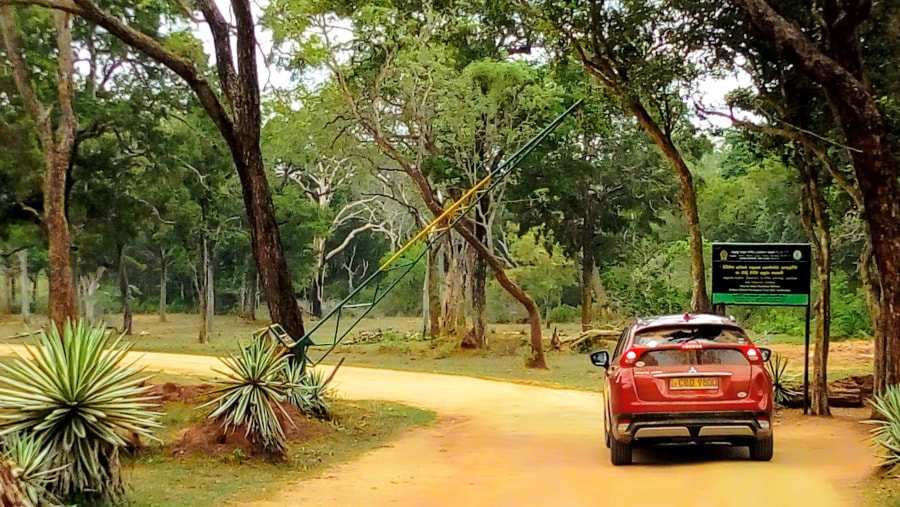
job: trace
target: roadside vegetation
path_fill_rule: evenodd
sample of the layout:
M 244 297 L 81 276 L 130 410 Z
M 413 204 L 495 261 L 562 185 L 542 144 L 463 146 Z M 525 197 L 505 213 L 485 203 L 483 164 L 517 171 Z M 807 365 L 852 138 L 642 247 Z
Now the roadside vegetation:
M 176 383 L 150 384 L 152 377 L 135 368 L 124 359 L 129 347 L 102 325 L 92 327 L 80 321 L 37 333 L 37 343 L 29 343 L 26 354 L 0 360 L 0 462 L 13 477 L 5 477 L 4 490 L 19 497 L 10 507 L 58 505 L 220 505 L 222 501 L 257 497 L 282 482 L 357 455 L 410 427 L 430 422 L 434 413 L 390 403 L 333 402 L 329 384 L 333 378 L 312 371 L 300 372 L 290 364 L 290 356 L 270 342 L 259 339 L 239 348 L 239 352 L 222 359 L 223 366 L 213 384 Z M 241 478 L 218 487 L 225 472 L 234 472 Z M 127 474 L 137 478 L 139 483 L 127 483 Z
M 0 0 L 0 319 L 15 318 L 33 330 L 79 318 L 113 326 L 135 350 L 233 356 L 234 367 L 251 360 L 237 338 L 275 321 L 296 340 L 338 306 L 357 316 L 388 284 L 398 283 L 338 351 L 357 365 L 418 369 L 591 388 L 586 367 L 564 342 L 586 329 L 614 329 L 630 316 L 712 310 L 708 272 L 712 242 L 810 243 L 812 248 L 813 415 L 829 416 L 829 381 L 861 372 L 879 395 L 900 382 L 900 241 L 900 77 L 897 64 L 900 1 L 638 0 L 371 2 L 271 0 L 258 9 L 248 0 L 142 3 L 139 12 L 124 0 Z M 743 307 L 727 309 L 788 361 L 783 373 L 790 378 L 802 365 L 803 309 Z M 277 404 L 297 378 L 268 379 L 280 356 L 256 373 L 279 392 L 255 391 L 259 398 Z M 464 204 L 453 227 L 446 218 L 417 235 L 489 174 L 492 186 Z M 240 403 L 222 399 L 215 419 L 229 424 L 245 422 Z M 438 239 L 439 228 L 447 232 L 427 250 L 420 240 L 394 259 L 409 272 L 379 270 L 413 238 Z M 529 141 L 576 102 L 581 104 L 536 146 Z M 261 446 L 282 455 L 285 442 L 276 434 L 257 434 Z M 319 344 L 329 341 L 328 324 L 312 336 Z M 107 455 L 120 443 L 103 431 Z M 264 72 L 250 47 L 268 54 Z M 20 324 L 3 324 L 12 336 L 23 334 Z M 83 440 L 87 428 L 80 422 L 70 432 Z M 118 483 L 100 497 L 120 497 Z M 274 429 L 271 418 L 255 430 Z

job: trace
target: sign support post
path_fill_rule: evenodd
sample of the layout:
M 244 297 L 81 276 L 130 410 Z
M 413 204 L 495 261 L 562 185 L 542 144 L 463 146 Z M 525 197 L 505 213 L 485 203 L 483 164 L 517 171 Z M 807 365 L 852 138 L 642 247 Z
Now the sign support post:
M 805 337 L 804 374 L 804 399 L 803 412 L 807 416 L 810 405 L 809 388 L 809 363 L 810 341 L 810 330 L 811 310 L 811 306 L 808 300 L 806 307 Z
M 810 291 L 811 245 L 807 243 L 713 243 L 712 248 L 712 304 L 783 306 L 806 306 L 803 402 L 804 414 L 809 412 L 809 359 L 811 310 Z

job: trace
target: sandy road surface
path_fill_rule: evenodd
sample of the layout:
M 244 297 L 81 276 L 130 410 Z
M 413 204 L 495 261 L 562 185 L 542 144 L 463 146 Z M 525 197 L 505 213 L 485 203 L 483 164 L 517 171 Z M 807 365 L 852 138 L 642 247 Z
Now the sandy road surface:
M 347 398 L 394 400 L 434 410 L 440 415 L 437 424 L 411 432 L 387 446 L 371 452 L 354 461 L 325 471 L 316 478 L 286 485 L 275 497 L 259 502 L 259 506 L 301 505 L 344 506 L 601 506 L 626 501 L 629 506 L 713 507 L 736 506 L 859 506 L 858 484 L 868 476 L 875 462 L 858 425 L 841 419 L 788 418 L 776 424 L 775 457 L 771 463 L 749 462 L 745 449 L 668 449 L 637 452 L 633 467 L 612 467 L 601 438 L 601 396 L 595 393 L 545 388 L 455 376 L 342 367 L 336 380 L 339 394 Z M 139 352 L 143 365 L 166 372 L 210 375 L 218 360 L 207 357 Z M 0 345 L 0 354 L 10 353 L 11 346 Z

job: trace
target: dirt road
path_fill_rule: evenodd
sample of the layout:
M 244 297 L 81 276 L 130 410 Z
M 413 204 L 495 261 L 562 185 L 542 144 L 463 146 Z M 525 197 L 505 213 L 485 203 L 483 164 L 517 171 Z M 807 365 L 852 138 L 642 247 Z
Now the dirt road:
M 724 448 L 690 452 L 688 448 L 637 452 L 634 466 L 612 468 L 602 441 L 600 394 L 570 390 L 552 389 L 454 376 L 342 367 L 336 380 L 339 394 L 345 398 L 394 400 L 434 410 L 440 415 L 436 425 L 413 431 L 385 447 L 369 453 L 355 461 L 328 470 L 316 478 L 286 485 L 278 494 L 257 506 L 309 505 L 334 506 L 549 506 L 562 507 L 611 505 L 684 507 L 762 506 L 859 506 L 859 483 L 869 475 L 876 462 L 864 441 L 865 431 L 858 424 L 841 418 L 827 419 L 788 417 L 776 422 L 776 456 L 771 463 L 749 462 L 744 449 Z M 142 353 L 141 363 L 170 373 L 207 374 L 219 361 L 208 357 Z M 8 353 L 9 346 L 0 345 L 0 354 Z

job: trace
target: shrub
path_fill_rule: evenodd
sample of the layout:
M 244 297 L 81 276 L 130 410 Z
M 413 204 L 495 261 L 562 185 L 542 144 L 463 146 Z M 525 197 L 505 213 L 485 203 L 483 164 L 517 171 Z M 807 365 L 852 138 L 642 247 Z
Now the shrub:
M 29 433 L 12 435 L 0 444 L 0 453 L 11 465 L 13 474 L 18 482 L 18 486 L 26 500 L 35 506 L 55 506 L 60 504 L 59 499 L 47 489 L 62 469 L 47 469 L 51 448 L 46 446 L 39 440 Z
M 242 346 L 238 356 L 231 354 L 221 360 L 228 369 L 224 371 L 214 370 L 226 378 L 216 381 L 221 387 L 215 391 L 220 395 L 200 407 L 217 406 L 207 418 L 221 420 L 225 430 L 243 428 L 250 441 L 259 446 L 264 451 L 282 457 L 286 449 L 286 439 L 283 427 L 276 414 L 277 409 L 287 418 L 281 403 L 286 400 L 288 388 L 292 386 L 287 381 L 284 374 L 290 356 L 281 354 L 277 345 L 273 343 L 267 344 L 261 340 L 256 340 L 246 347 Z
M 120 474 L 119 450 L 128 444 L 122 435 L 129 434 L 152 439 L 151 429 L 160 427 L 151 399 L 146 396 L 145 378 L 137 378 L 138 369 L 122 365 L 129 347 L 120 344 L 120 338 L 113 340 L 104 326 L 89 326 L 81 322 L 73 323 L 66 321 L 61 335 L 54 324 L 38 334 L 40 347 L 28 347 L 29 361 L 20 356 L 10 364 L 0 363 L 0 435 L 15 435 L 40 442 L 46 452 L 46 469 L 57 469 L 58 473 L 47 489 L 64 500 L 89 503 L 117 503 L 124 495 L 124 483 Z
M 562 323 L 567 323 L 580 321 L 581 311 L 580 307 L 575 307 L 567 305 L 561 305 L 550 310 L 548 317 L 551 322 Z
M 881 448 L 882 452 L 880 456 L 882 468 L 889 472 L 894 472 L 900 465 L 900 387 L 895 385 L 887 388 L 885 392 L 874 397 L 872 401 L 873 410 L 881 419 L 865 421 L 876 426 L 872 430 L 872 440 Z

